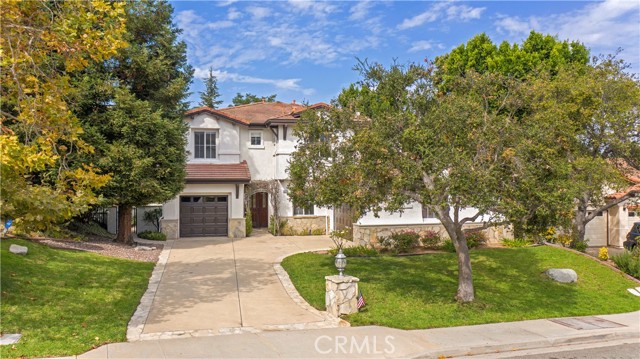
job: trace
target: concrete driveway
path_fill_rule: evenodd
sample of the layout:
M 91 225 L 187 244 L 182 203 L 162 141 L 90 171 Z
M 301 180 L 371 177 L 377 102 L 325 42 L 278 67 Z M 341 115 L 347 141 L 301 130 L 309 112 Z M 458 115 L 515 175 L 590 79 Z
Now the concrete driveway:
M 175 240 L 171 249 L 140 337 L 149 339 L 187 335 L 210 335 L 239 332 L 261 331 L 279 326 L 298 325 L 325 321 L 326 317 L 314 310 L 309 310 L 296 303 L 285 289 L 274 268 L 274 264 L 284 256 L 298 252 L 326 249 L 332 244 L 328 236 L 275 237 L 265 233 L 250 237 L 238 239 L 216 237 Z

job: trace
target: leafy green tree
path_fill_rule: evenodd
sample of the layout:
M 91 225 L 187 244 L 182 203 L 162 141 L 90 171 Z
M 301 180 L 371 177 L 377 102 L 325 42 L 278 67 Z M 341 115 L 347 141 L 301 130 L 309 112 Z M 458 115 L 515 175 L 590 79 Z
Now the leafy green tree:
M 184 186 L 184 168 L 186 160 L 185 143 L 186 126 L 181 118 L 188 106 L 186 99 L 193 72 L 192 68 L 187 64 L 185 43 L 178 40 L 179 29 L 171 23 L 173 7 L 164 1 L 146 0 L 126 3 L 128 47 L 120 51 L 112 59 L 90 69 L 76 79 L 80 91 L 75 110 L 82 119 L 87 142 L 92 143 L 96 150 L 92 158 L 83 158 L 79 162 L 94 161 L 101 170 L 112 175 L 112 180 L 100 191 L 107 203 L 119 207 L 117 242 L 132 243 L 131 228 L 131 211 L 134 206 L 164 202 L 174 197 Z
M 200 106 L 207 106 L 214 109 L 224 102 L 216 99 L 220 97 L 220 94 L 217 85 L 217 79 L 215 75 L 213 75 L 213 68 L 210 67 L 208 77 L 202 79 L 205 84 L 205 91 L 200 93 Z
M 518 120 L 517 114 L 526 105 L 523 101 L 525 89 L 519 81 L 497 74 L 468 74 L 455 80 L 457 91 L 444 96 L 436 89 L 431 68 L 413 64 L 406 66 L 394 65 L 387 69 L 377 64 L 360 63 L 362 81 L 342 91 L 334 105 L 334 109 L 320 116 L 307 112 L 294 130 L 300 141 L 290 165 L 291 184 L 289 193 L 295 203 L 313 203 L 323 206 L 338 206 L 346 202 L 358 213 L 401 210 L 406 203 L 414 201 L 431 210 L 442 223 L 455 246 L 458 258 L 458 288 L 456 297 L 459 302 L 471 302 L 475 299 L 470 258 L 462 226 L 484 216 L 486 224 L 500 222 L 500 218 L 491 213 L 501 213 L 503 197 L 509 194 L 502 183 L 502 177 L 518 175 L 512 163 L 518 160 L 512 149 L 524 132 L 512 124 Z M 462 209 L 474 207 L 478 212 L 469 217 L 462 217 Z M 488 105 L 487 98 L 500 106 Z
M 1 173 L 0 202 L 3 220 L 13 218 L 17 229 L 27 232 L 47 229 L 85 211 L 98 200 L 95 190 L 106 184 L 109 175 L 101 175 L 88 163 L 74 167 L 69 166 L 70 158 L 78 153 L 89 154 L 94 148 L 80 138 L 82 131 L 79 121 L 69 110 L 70 104 L 69 98 L 74 92 L 69 77 L 91 64 L 108 58 L 127 45 L 122 38 L 125 28 L 124 3 L 100 1 L 82 2 L 18 1 L 0 1 L 0 24 L 0 84 L 0 169 Z
M 237 94 L 232 100 L 233 106 L 237 106 L 241 105 L 248 104 L 265 101 L 266 102 L 275 102 L 277 94 L 275 94 L 265 97 L 259 97 L 256 95 L 249 93 L 245 93 L 243 96 L 241 93 L 237 93 Z
M 540 79 L 535 86 L 538 93 L 536 104 L 536 117 L 541 120 L 567 124 L 567 129 L 556 145 L 564 152 L 565 165 L 569 164 L 570 178 L 566 186 L 558 187 L 572 195 L 572 203 L 575 207 L 572 223 L 573 235 L 573 245 L 584 241 L 586 224 L 595 218 L 597 214 L 637 195 L 640 191 L 636 190 L 626 191 L 631 184 L 624 177 L 627 165 L 638 160 L 631 154 L 640 152 L 640 144 L 637 140 L 640 129 L 640 120 L 637 113 L 640 108 L 640 84 L 634 77 L 625 71 L 626 65 L 614 57 L 595 59 L 593 66 L 581 66 L 565 67 L 552 79 L 543 83 Z M 607 189 L 627 192 L 615 199 L 605 199 Z
M 529 153 L 531 161 L 518 163 L 518 171 L 524 171 L 528 174 L 509 179 L 509 189 L 513 190 L 510 198 L 521 197 L 514 201 L 505 214 L 514 226 L 515 236 L 536 235 L 553 226 L 568 226 L 571 218 L 574 198 L 569 190 L 573 185 L 571 171 L 561 149 L 552 149 L 557 143 L 554 139 L 558 136 L 565 136 L 571 128 L 550 120 L 537 123 L 525 128 L 537 139 L 536 143 L 524 142 L 518 145 L 518 153 Z M 589 60 L 588 48 L 578 42 L 561 41 L 550 35 L 545 35 L 532 31 L 522 44 L 511 44 L 505 41 L 498 46 L 485 34 L 479 34 L 447 54 L 436 58 L 438 87 L 445 92 L 458 90 L 451 84 L 460 76 L 465 76 L 469 73 L 499 73 L 512 78 L 527 80 L 539 78 L 545 79 L 537 83 L 542 90 L 564 67 L 585 66 Z M 530 115 L 534 108 L 523 108 L 517 116 L 522 117 Z

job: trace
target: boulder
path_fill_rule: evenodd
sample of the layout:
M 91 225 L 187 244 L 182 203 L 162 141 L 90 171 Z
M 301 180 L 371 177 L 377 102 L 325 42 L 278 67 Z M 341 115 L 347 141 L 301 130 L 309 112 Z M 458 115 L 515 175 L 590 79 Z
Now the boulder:
M 139 251 L 149 251 L 157 249 L 155 248 L 157 247 L 145 246 L 136 246 L 134 249 L 134 250 Z
M 570 283 L 577 282 L 578 278 L 577 274 L 574 270 L 570 269 L 549 269 L 545 272 L 548 277 L 554 280 L 561 283 Z
M 11 244 L 9 250 L 10 252 L 15 254 L 26 255 L 28 251 L 28 247 L 24 246 L 17 245 L 15 244 Z

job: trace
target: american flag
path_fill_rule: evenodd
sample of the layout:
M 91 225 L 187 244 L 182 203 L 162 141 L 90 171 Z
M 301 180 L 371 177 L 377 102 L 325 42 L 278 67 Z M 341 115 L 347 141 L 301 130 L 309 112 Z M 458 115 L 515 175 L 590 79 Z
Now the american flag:
M 359 294 L 357 300 L 357 309 L 359 309 L 364 306 L 365 306 L 365 300 L 362 294 L 361 290 L 360 289 Z

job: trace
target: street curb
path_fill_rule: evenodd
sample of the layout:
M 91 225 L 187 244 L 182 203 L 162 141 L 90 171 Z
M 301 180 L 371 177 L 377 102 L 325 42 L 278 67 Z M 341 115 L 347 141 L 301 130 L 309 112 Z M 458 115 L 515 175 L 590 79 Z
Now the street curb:
M 556 338 L 549 338 L 531 341 L 527 341 L 501 344 L 490 344 L 474 346 L 465 346 L 453 348 L 426 351 L 409 357 L 411 359 L 420 359 L 450 357 L 458 357 L 507 352 L 511 352 L 516 353 L 521 350 L 541 349 L 574 345 L 604 342 L 615 340 L 634 339 L 640 340 L 640 333 L 631 329 L 624 331 L 619 331 L 611 333 L 589 334 L 571 336 Z
M 142 339 L 142 332 L 146 323 L 153 302 L 161 280 L 173 245 L 176 240 L 168 240 L 163 243 L 164 245 L 163 249 L 159 256 L 155 267 L 149 280 L 148 288 L 140 299 L 140 303 L 137 308 L 134 314 L 131 318 L 127 326 L 127 331 L 126 335 L 127 341 L 138 341 Z

